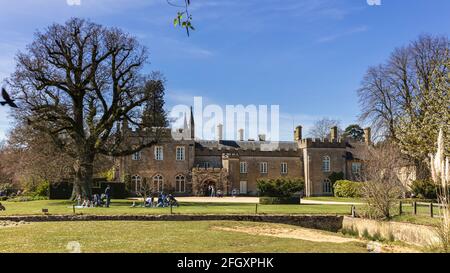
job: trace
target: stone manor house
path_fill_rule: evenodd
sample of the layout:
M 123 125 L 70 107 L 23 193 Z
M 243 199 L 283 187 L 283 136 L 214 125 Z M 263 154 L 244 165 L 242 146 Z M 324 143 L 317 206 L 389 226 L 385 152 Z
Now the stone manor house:
M 334 172 L 343 172 L 345 179 L 357 180 L 362 169 L 364 152 L 370 143 L 371 133 L 369 128 L 365 129 L 365 141 L 358 142 L 339 138 L 336 127 L 330 128 L 330 139 L 302 139 L 302 127 L 298 126 L 295 130 L 292 141 L 286 142 L 280 142 L 274 145 L 265 140 L 265 135 L 260 135 L 258 140 L 244 140 L 244 130 L 239 130 L 239 141 L 222 139 L 222 125 L 217 126 L 217 141 L 196 140 L 194 119 L 191 111 L 189 126 L 185 119 L 184 128 L 176 132 L 177 136 L 172 133 L 158 144 L 129 156 L 118 158 L 115 177 L 123 182 L 126 176 L 132 191 L 137 189 L 143 181 L 150 182 L 154 190 L 174 192 L 176 196 L 205 195 L 209 185 L 213 185 L 216 190 L 221 190 L 224 195 L 230 195 L 233 191 L 241 195 L 257 195 L 256 183 L 257 179 L 285 177 L 305 179 L 305 196 L 322 196 L 331 195 L 332 191 L 329 176 Z M 122 129 L 124 134 L 132 139 L 134 135 L 142 133 L 130 129 L 127 124 L 123 124 Z

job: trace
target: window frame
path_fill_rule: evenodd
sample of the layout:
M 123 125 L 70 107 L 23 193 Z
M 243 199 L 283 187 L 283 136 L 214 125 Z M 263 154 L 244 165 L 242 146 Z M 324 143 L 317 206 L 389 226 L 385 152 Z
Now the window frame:
M 180 174 L 175 177 L 176 188 L 176 192 L 179 193 L 185 193 L 186 191 L 186 176 Z M 180 186 L 183 185 L 182 187 Z
M 139 175 L 133 175 L 131 178 L 131 182 L 133 186 L 134 184 L 135 192 L 138 192 L 138 182 L 140 186 L 142 182 L 142 177 Z
M 361 162 L 352 162 L 351 168 L 353 176 L 354 175 L 359 175 L 361 174 L 361 170 L 362 166 Z M 358 167 L 356 172 L 354 166 L 358 166 Z
M 330 179 L 324 179 L 322 183 L 323 183 L 322 188 L 324 194 L 332 194 L 333 190 L 332 192 L 332 187 Z M 328 189 L 329 191 L 326 190 Z
M 152 179 L 154 189 L 154 191 L 156 187 L 157 192 L 161 192 L 164 191 L 164 177 L 160 174 L 155 174 Z M 155 188 L 155 184 L 156 182 L 156 186 Z
M 248 172 L 248 163 L 246 161 L 242 161 L 241 163 L 240 161 L 240 174 L 247 174 Z
M 322 162 L 322 171 L 326 173 L 331 172 L 331 157 L 327 155 L 325 155 L 324 157 L 323 155 Z
M 260 173 L 263 174 L 267 174 L 268 172 L 268 162 L 260 162 L 259 165 Z M 264 166 L 266 167 L 263 167 Z
M 288 174 L 288 163 L 286 162 L 281 162 L 280 165 L 280 173 L 283 174 Z
M 157 161 L 163 161 L 164 159 L 164 151 L 163 146 L 155 146 L 154 149 L 154 159 Z M 160 151 L 160 153 L 157 152 Z
M 185 161 L 185 150 L 186 152 L 185 146 L 177 146 L 176 149 L 176 161 Z M 180 153 L 179 152 L 180 150 Z M 180 158 L 179 156 L 180 155 Z
M 140 151 L 138 151 L 132 154 L 132 161 L 140 161 L 142 158 L 142 152 Z

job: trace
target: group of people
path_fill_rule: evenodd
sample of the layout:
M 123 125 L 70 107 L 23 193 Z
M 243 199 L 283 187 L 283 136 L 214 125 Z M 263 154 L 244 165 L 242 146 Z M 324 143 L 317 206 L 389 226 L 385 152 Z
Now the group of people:
M 174 207 L 179 207 L 179 203 L 178 202 L 172 194 L 165 194 L 164 192 L 160 192 L 157 197 L 157 201 L 155 202 L 154 203 L 155 198 L 156 197 L 152 195 L 148 197 L 144 200 L 144 206 L 147 207 L 171 207 L 176 206 Z M 133 201 L 132 207 L 136 207 L 136 203 L 134 202 Z
M 106 188 L 104 193 L 100 194 L 94 194 L 92 200 L 90 199 L 84 199 L 82 200 L 80 195 L 78 195 L 77 200 L 77 206 L 80 207 L 84 208 L 101 207 L 108 207 L 110 206 L 111 194 L 111 189 L 109 185 Z
M 223 193 L 222 190 L 218 189 L 216 192 L 216 190 L 214 186 L 215 185 L 209 185 L 208 187 L 207 196 L 214 197 L 223 197 Z
M 23 191 L 19 190 L 16 192 L 9 190 L 10 191 L 6 190 L 0 190 L 0 197 L 7 196 L 12 196 L 10 197 L 18 196 L 22 194 L 22 192 Z

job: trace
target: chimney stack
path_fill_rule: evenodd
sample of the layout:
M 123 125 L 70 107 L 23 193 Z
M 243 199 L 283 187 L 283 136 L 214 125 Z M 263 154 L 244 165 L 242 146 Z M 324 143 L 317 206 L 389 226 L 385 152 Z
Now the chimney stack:
M 337 126 L 333 126 L 332 128 L 331 126 L 331 141 L 337 141 L 338 139 L 338 130 Z
M 264 134 L 260 134 L 259 136 L 258 134 L 259 140 L 260 141 L 265 142 L 266 140 L 266 135 Z
M 223 139 L 223 126 L 222 124 L 218 124 L 217 127 L 216 136 L 218 141 L 224 140 Z
M 371 144 L 371 129 L 372 128 L 368 127 L 364 129 L 364 132 L 365 142 L 368 146 L 369 145 Z
M 295 141 L 299 141 L 302 140 L 302 126 L 298 125 L 300 126 L 297 126 L 294 132 L 294 139 Z
M 238 131 L 239 137 L 239 141 L 244 141 L 244 130 L 243 129 L 239 129 Z

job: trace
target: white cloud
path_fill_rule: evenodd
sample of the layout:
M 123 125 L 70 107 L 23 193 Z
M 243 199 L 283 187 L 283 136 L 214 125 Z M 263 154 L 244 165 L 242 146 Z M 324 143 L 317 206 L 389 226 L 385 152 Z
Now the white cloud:
M 347 30 L 343 32 L 331 34 L 332 35 L 324 36 L 322 37 L 317 40 L 318 43 L 326 43 L 334 41 L 343 37 L 349 36 L 354 34 L 361 33 L 368 31 L 368 27 L 366 26 L 358 26 L 360 27 L 355 27 L 351 29 Z

